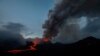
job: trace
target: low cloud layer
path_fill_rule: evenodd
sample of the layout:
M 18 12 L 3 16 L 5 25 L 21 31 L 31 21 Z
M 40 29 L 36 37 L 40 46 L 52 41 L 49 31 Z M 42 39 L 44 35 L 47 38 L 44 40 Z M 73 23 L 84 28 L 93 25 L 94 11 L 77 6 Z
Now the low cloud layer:
M 3 25 L 4 28 L 8 30 L 16 33 L 20 33 L 24 31 L 25 30 L 25 26 L 19 23 L 16 23 L 10 22 L 5 25 Z
M 26 44 L 26 42 L 24 38 L 20 33 L 22 32 L 20 31 L 24 31 L 22 30 L 26 27 L 25 26 L 19 23 L 13 23 L 12 22 L 5 24 L 1 24 L 0 27 L 0 49 L 10 49 L 19 47 L 27 45 Z
M 5 30 L 0 30 L 0 49 L 9 49 L 16 48 L 22 46 L 24 46 L 26 43 L 23 37 L 21 37 L 23 36 L 17 33 L 15 33 Z

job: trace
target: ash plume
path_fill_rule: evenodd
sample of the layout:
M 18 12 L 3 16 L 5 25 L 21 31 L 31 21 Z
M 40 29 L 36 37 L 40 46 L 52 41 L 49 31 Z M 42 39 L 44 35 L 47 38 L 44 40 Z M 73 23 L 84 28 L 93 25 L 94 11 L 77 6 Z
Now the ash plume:
M 56 2 L 55 7 L 51 10 L 49 12 L 48 17 L 48 21 L 47 19 L 44 25 L 43 24 L 44 31 L 45 31 L 43 36 L 46 37 L 50 38 L 51 40 L 54 39 L 54 41 L 58 41 L 57 40 L 64 43 L 67 41 L 71 41 L 74 42 L 81 38 L 86 36 L 92 32 L 87 31 L 83 31 L 86 30 L 87 27 L 86 27 L 80 30 L 81 26 L 80 24 L 81 20 L 80 21 L 81 17 L 86 17 L 85 20 L 86 18 L 86 22 L 84 22 L 88 24 L 85 26 L 88 26 L 90 24 L 93 26 L 90 22 L 91 22 L 92 18 L 94 20 L 93 16 L 94 17 L 99 17 L 100 15 L 100 0 L 58 0 L 60 1 L 56 0 Z M 94 24 L 95 26 L 95 23 Z

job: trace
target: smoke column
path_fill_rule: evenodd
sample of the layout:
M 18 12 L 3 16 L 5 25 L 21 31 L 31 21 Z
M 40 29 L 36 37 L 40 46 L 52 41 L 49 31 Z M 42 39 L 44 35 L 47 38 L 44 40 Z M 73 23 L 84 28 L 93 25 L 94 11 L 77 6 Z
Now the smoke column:
M 91 29 L 90 31 L 88 31 L 90 27 L 92 27 L 96 25 L 96 26 L 100 26 L 98 25 L 100 24 L 96 23 L 97 24 L 93 23 L 97 20 L 98 21 L 99 19 L 94 20 L 96 19 L 95 18 L 100 16 L 100 0 L 58 0 L 60 1 L 56 0 L 56 2 L 55 7 L 51 10 L 49 12 L 48 17 L 48 21 L 47 19 L 44 25 L 43 24 L 44 31 L 45 31 L 43 36 L 49 38 L 54 42 L 55 42 L 59 41 L 57 42 L 68 43 L 72 43 L 77 41 L 87 36 L 93 35 L 91 36 L 97 36 L 95 35 L 93 34 L 98 32 L 95 32 L 91 33 Z M 90 23 L 92 22 L 93 24 Z M 83 16 L 83 20 L 82 18 Z M 93 28 L 92 30 L 94 30 Z M 90 25 L 92 26 L 89 26 Z

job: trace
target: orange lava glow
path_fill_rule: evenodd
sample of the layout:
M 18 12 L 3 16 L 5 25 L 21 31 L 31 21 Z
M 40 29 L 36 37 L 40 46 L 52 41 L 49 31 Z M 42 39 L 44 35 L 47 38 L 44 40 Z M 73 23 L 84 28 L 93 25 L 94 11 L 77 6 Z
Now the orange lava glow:
M 17 54 L 27 51 L 34 51 L 38 50 L 34 47 L 32 46 L 28 46 L 30 47 L 24 50 L 12 50 L 6 51 L 13 54 Z
M 9 50 L 7 51 L 8 53 L 17 54 L 27 51 L 36 51 L 37 50 L 36 47 L 39 43 L 40 45 L 41 40 L 42 41 L 47 43 L 49 40 L 50 39 L 46 38 L 41 39 L 37 37 L 36 37 L 32 43 L 32 45 L 27 48 L 23 50 Z
M 43 42 L 49 42 L 49 39 L 47 38 L 43 38 Z
M 22 53 L 22 52 L 26 50 L 10 50 L 6 52 L 8 52 L 14 54 Z
M 36 47 L 39 43 L 40 45 L 41 39 L 40 38 L 36 37 L 32 43 L 33 43 L 33 47 Z

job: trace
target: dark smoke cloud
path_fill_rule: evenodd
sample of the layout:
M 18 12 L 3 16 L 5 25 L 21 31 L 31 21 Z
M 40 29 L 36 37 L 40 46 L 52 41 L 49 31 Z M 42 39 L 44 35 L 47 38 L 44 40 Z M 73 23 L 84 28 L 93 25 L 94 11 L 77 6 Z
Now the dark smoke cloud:
M 51 37 L 51 38 L 55 37 L 56 38 L 55 42 L 58 38 L 59 37 L 60 39 L 58 40 L 63 39 L 60 41 L 68 41 L 68 37 L 70 39 L 71 37 L 71 41 L 75 40 L 76 39 L 80 39 L 83 35 L 84 35 L 82 31 L 76 29 L 79 29 L 80 25 L 78 23 L 80 18 L 83 17 L 87 17 L 87 23 L 89 23 L 89 25 L 93 25 L 90 23 L 92 17 L 96 17 L 100 16 L 100 0 L 59 0 L 59 3 L 58 0 L 56 0 L 57 4 L 56 3 L 54 9 L 50 10 L 49 13 L 48 19 L 44 25 L 43 26 L 44 30 L 45 29 L 44 37 Z M 80 36 L 81 34 L 78 33 L 82 32 L 82 35 L 80 38 L 79 34 Z M 89 30 L 87 34 L 90 34 Z M 88 28 L 86 29 L 90 28 L 87 24 Z M 75 39 L 73 37 L 76 36 L 75 38 Z M 96 24 L 94 23 L 93 23 L 94 25 Z M 96 28 L 95 26 L 94 30 Z M 75 22 L 74 24 L 72 23 Z M 62 38 L 64 37 L 65 39 Z M 70 26 L 69 24 L 70 22 Z M 86 33 L 85 31 L 84 33 Z M 67 31 L 69 32 L 66 32 Z

